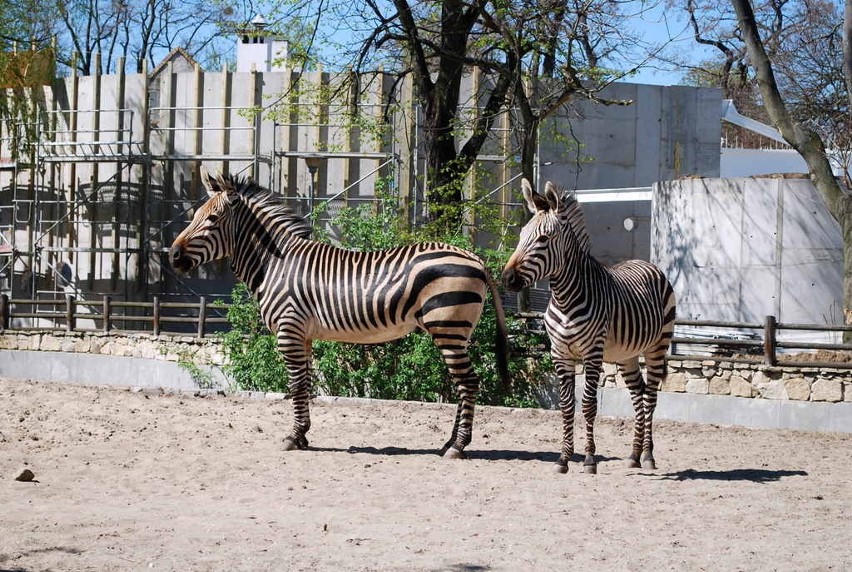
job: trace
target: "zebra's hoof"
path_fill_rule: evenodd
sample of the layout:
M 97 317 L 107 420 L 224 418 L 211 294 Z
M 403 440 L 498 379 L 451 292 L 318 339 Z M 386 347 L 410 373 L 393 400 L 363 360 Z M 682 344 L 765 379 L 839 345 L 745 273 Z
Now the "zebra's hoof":
M 450 447 L 442 455 L 444 459 L 462 459 L 466 458 L 464 452 L 459 450 L 454 447 Z
M 583 472 L 587 474 L 597 474 L 597 465 L 595 464 L 584 464 L 583 467 Z
M 634 468 L 640 468 L 640 464 L 638 460 L 634 458 L 628 458 L 625 464 L 627 468 L 633 469 Z
M 298 450 L 307 448 L 307 440 L 304 438 L 297 440 L 291 437 L 286 437 L 283 441 L 283 449 L 286 451 Z
M 656 470 L 656 465 L 654 459 L 644 459 L 641 464 L 642 468 L 642 469 L 649 470 Z
M 560 474 L 564 474 L 568 473 L 569 469 L 567 463 L 564 464 L 560 462 L 558 462 L 554 464 L 554 468 L 555 472 Z

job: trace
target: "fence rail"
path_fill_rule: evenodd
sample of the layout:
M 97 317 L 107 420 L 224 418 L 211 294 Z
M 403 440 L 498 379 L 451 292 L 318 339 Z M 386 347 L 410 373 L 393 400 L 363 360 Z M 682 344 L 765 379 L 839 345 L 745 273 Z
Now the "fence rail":
M 99 300 L 80 301 L 68 295 L 64 300 L 11 299 L 3 293 L 0 297 L 0 330 L 37 331 L 63 330 L 80 332 L 109 331 L 194 334 L 198 339 L 207 336 L 209 327 L 229 324 L 225 316 L 229 305 L 221 303 L 212 306 L 203 295 L 198 302 L 164 302 L 155 297 L 152 302 L 113 301 L 108 295 Z M 833 333 L 841 337 L 852 330 L 852 326 L 837 326 L 778 322 L 774 316 L 767 316 L 763 323 L 711 321 L 707 320 L 678 320 L 675 324 L 675 334 L 672 341 L 671 357 L 683 359 L 704 359 L 773 365 L 792 364 L 803 367 L 852 368 L 852 343 L 828 343 L 785 339 L 783 333 L 798 332 Z M 518 313 L 518 317 L 525 321 L 530 331 L 542 332 L 542 313 Z M 807 359 L 814 350 L 829 352 L 837 361 Z M 14 320 L 35 320 L 30 326 L 16 324 Z M 79 321 L 91 321 L 91 327 L 80 327 Z
M 819 367 L 845 369 L 852 369 L 852 343 L 830 343 L 784 339 L 784 335 L 792 332 L 833 333 L 842 338 L 848 332 L 852 332 L 852 326 L 788 323 L 778 322 L 775 316 L 767 316 L 763 323 L 743 322 L 729 322 L 706 320 L 676 320 L 670 358 L 691 359 L 751 363 L 763 363 L 767 365 L 793 365 L 801 367 Z M 544 332 L 541 324 L 543 313 L 518 313 L 519 318 L 526 320 L 530 331 Z M 822 350 L 836 359 L 811 359 L 813 350 Z
M 66 296 L 65 300 L 10 299 L 6 294 L 0 296 L 0 331 L 9 330 L 32 331 L 36 330 L 90 332 L 101 331 L 150 332 L 157 336 L 162 333 L 193 333 L 201 339 L 207 335 L 209 325 L 228 324 L 226 315 L 228 304 L 209 305 L 205 296 L 200 297 L 198 302 L 164 302 L 155 296 L 152 302 L 113 301 L 108 295 L 99 300 L 78 300 L 71 296 Z M 35 324 L 27 326 L 15 325 L 15 320 L 36 320 Z M 169 327 L 175 324 L 190 324 L 194 326 L 190 332 L 185 328 Z M 92 320 L 92 327 L 80 327 L 77 321 Z

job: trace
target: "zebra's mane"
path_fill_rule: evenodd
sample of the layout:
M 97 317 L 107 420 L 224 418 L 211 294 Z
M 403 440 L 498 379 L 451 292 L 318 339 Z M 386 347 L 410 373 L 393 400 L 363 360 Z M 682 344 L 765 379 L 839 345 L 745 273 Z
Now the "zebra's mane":
M 580 248 L 583 252 L 588 253 L 590 249 L 590 237 L 587 230 L 584 214 L 575 193 L 569 191 L 563 190 L 559 204 L 559 210 L 558 214 L 559 218 L 566 220 L 578 242 Z
M 280 232 L 286 232 L 294 236 L 307 239 L 311 236 L 312 228 L 310 224 L 286 205 L 282 196 L 273 192 L 246 178 L 229 175 L 228 182 L 234 191 L 240 198 L 267 226 L 267 230 L 273 234 Z

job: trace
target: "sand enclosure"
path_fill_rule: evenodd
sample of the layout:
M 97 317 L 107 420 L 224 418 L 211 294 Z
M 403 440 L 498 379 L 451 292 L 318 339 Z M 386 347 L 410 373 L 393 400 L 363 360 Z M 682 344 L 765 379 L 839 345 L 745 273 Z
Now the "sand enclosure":
M 309 451 L 283 452 L 279 444 L 291 425 L 290 402 L 233 396 L 158 395 L 111 388 L 0 380 L 0 570 L 544 570 L 580 566 L 611 570 L 852 570 L 852 435 L 740 429 L 667 422 L 657 422 L 657 472 L 624 468 L 632 424 L 621 419 L 598 422 L 599 474 L 585 475 L 576 462 L 565 476 L 553 471 L 561 432 L 558 412 L 479 407 L 468 460 L 447 461 L 433 453 L 448 438 L 455 406 L 396 402 L 314 402 Z M 15 481 L 24 468 L 31 470 L 37 482 Z

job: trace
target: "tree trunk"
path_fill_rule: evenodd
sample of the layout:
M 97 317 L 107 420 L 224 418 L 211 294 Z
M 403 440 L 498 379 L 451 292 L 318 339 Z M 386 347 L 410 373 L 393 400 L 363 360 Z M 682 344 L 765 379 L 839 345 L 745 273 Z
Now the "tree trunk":
M 842 29 L 842 50 L 843 56 L 842 71 L 847 92 L 847 99 L 849 103 L 849 113 L 852 114 L 852 0 L 845 0 L 844 9 L 844 17 Z
M 845 321 L 852 324 L 852 209 L 849 205 L 850 197 L 840 186 L 832 171 L 822 139 L 814 132 L 793 121 L 779 92 L 771 62 L 760 38 L 753 10 L 749 0 L 731 0 L 736 13 L 740 28 L 756 75 L 766 111 L 775 126 L 784 138 L 805 160 L 816 188 L 826 202 L 830 212 L 840 224 L 844 240 L 843 287 L 843 301 Z M 847 14 L 850 10 L 850 0 L 846 0 Z

